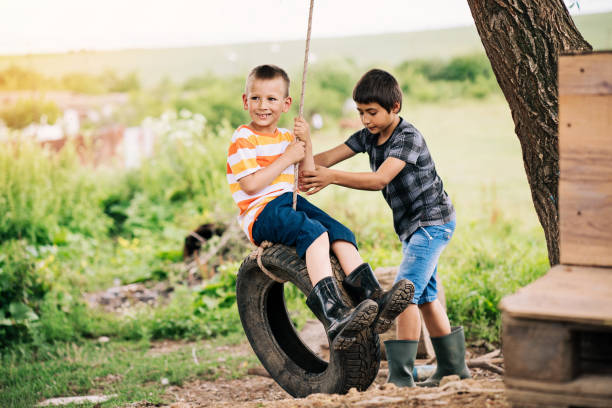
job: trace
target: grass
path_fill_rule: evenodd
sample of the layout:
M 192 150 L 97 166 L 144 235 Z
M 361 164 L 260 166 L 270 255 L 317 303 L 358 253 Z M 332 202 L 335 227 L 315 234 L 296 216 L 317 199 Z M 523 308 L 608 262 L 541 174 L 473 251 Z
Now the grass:
M 216 298 L 198 299 L 198 294 L 180 284 L 185 268 L 181 265 L 180 247 L 190 225 L 205 221 L 230 221 L 235 210 L 219 177 L 229 136 L 227 132 L 217 135 L 204 135 L 201 144 L 209 150 L 200 153 L 179 142 L 142 169 L 140 174 L 116 174 L 111 183 L 89 184 L 90 178 L 99 175 L 76 172 L 76 166 L 55 170 L 52 160 L 37 162 L 40 170 L 35 176 L 27 173 L 26 161 L 14 163 L 10 155 L 0 155 L 4 167 L 16 182 L 4 191 L 27 206 L 3 203 L 21 221 L 41 214 L 40 229 L 23 231 L 44 243 L 36 249 L 28 245 L 0 246 L 0 251 L 19 249 L 29 254 L 24 260 L 52 287 L 38 309 L 34 308 L 35 290 L 27 303 L 40 315 L 40 321 L 24 319 L 34 331 L 34 344 L 16 344 L 1 351 L 0 386 L 0 406 L 29 406 L 45 398 L 93 393 L 120 394 L 116 399 L 101 406 L 118 406 L 138 400 L 160 405 L 165 400 L 161 377 L 174 385 L 191 379 L 242 376 L 255 357 L 232 358 L 215 350 L 217 346 L 244 341 L 234 307 L 220 310 L 208 306 L 232 298 L 232 280 L 213 294 Z M 500 317 L 497 304 L 501 298 L 545 273 L 548 268 L 544 238 L 533 209 L 518 144 L 507 105 L 500 96 L 486 100 L 404 105 L 401 115 L 423 132 L 444 183 L 457 209 L 458 227 L 455 236 L 440 260 L 439 271 L 446 293 L 449 315 L 453 324 L 464 324 L 469 339 L 480 338 L 496 342 L 499 338 Z M 393 230 L 391 213 L 379 192 L 365 192 L 330 186 L 310 199 L 355 231 L 364 258 L 375 267 L 398 265 L 401 260 L 400 244 Z M 157 308 L 136 309 L 129 315 L 111 317 L 89 312 L 78 301 L 81 293 L 107 287 L 117 278 L 123 283 L 161 279 L 179 284 L 171 303 Z M 59 191 L 80 203 L 77 209 L 96 223 L 78 223 L 60 197 L 50 197 L 43 214 L 36 205 L 37 183 L 52 196 L 49 180 L 61 184 Z M 150 340 L 157 338 L 197 339 L 212 338 L 206 344 L 194 343 L 162 356 L 149 354 Z M 352 132 L 330 125 L 312 136 L 316 152 L 342 143 Z M 298 312 L 305 302 L 293 287 L 285 288 L 293 320 L 302 326 L 306 315 Z M 366 155 L 359 155 L 340 165 L 344 169 L 369 171 Z M 222 268 L 229 279 L 244 254 L 244 247 L 228 255 L 229 262 Z M 86 191 L 92 191 L 97 203 L 88 207 Z M 0 257 L 0 279 L 6 270 L 7 257 Z M 55 229 L 62 217 L 76 224 Z M 103 344 L 91 340 L 105 334 L 112 340 Z M 86 186 L 79 196 L 68 187 L 76 179 L 75 189 Z M 190 349 L 195 346 L 200 365 L 193 363 Z
M 219 378 L 233 379 L 245 375 L 248 368 L 258 365 L 254 355 L 222 355 L 218 352 L 243 341 L 243 334 L 235 334 L 224 338 L 195 343 L 173 342 L 167 351 L 159 350 L 148 342 L 113 341 L 102 343 L 93 340 L 81 343 L 61 343 L 36 350 L 20 347 L 2 355 L 2 364 L 0 368 L 0 407 L 31 407 L 43 399 L 79 395 L 106 395 L 117 394 L 116 398 L 96 406 L 105 407 L 123 406 L 127 403 L 146 400 L 151 404 L 169 403 L 163 379 L 167 379 L 168 385 L 180 385 L 193 379 L 212 380 Z M 198 363 L 193 358 L 194 352 Z

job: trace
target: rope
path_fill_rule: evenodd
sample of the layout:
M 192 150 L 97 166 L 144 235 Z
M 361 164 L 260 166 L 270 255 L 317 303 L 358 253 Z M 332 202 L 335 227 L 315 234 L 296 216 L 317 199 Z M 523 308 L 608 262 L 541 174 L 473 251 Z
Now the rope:
M 299 117 L 303 116 L 304 97 L 305 91 L 307 69 L 310 44 L 314 0 L 310 0 L 310 5 L 306 41 L 304 62 L 302 80 L 302 85 L 299 108 Z M 264 266 L 261 260 L 261 257 L 265 249 L 270 247 L 274 244 L 268 241 L 264 241 L 249 256 L 256 258 L 259 268 L 272 280 L 279 283 L 285 283 L 286 281 L 276 276 Z M 299 165 L 297 162 L 294 167 L 294 180 L 293 203 L 293 209 L 296 210 L 297 202 L 298 179 L 299 173 Z
M 303 117 L 303 110 L 306 79 L 311 34 L 312 20 L 314 0 L 310 0 L 309 14 L 307 31 L 304 62 L 302 80 L 302 85 L 300 98 L 299 111 L 299 117 Z M 293 209 L 296 210 L 297 200 L 298 183 L 299 169 L 299 165 L 297 162 L 294 167 L 294 180 L 293 203 Z
M 268 277 L 274 281 L 282 284 L 287 281 L 276 276 L 264 266 L 261 260 L 261 257 L 265 249 L 266 249 L 274 245 L 274 244 L 268 241 L 263 241 L 249 256 L 252 258 L 256 258 L 259 267 Z

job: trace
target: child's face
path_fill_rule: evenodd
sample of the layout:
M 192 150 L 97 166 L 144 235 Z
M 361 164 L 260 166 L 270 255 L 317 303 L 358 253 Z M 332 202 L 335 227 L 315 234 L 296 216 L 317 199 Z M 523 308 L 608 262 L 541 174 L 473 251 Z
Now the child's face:
M 398 102 L 389 112 L 376 102 L 372 102 L 370 103 L 357 103 L 357 109 L 359 113 L 362 124 L 373 134 L 381 134 L 385 135 L 397 117 L 400 108 Z
M 251 125 L 256 131 L 264 133 L 273 133 L 276 129 L 281 113 L 287 112 L 291 105 L 291 97 L 285 96 L 287 91 L 285 82 L 280 76 L 272 79 L 252 79 L 248 85 L 247 93 L 242 96 L 245 111 L 247 109 L 252 120 Z

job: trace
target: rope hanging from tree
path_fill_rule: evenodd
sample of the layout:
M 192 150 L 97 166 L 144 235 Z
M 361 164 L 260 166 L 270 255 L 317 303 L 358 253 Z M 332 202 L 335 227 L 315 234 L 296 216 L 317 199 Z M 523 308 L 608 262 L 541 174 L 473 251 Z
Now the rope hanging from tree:
M 305 49 L 305 53 L 303 70 L 301 90 L 299 109 L 299 117 L 303 117 L 304 94 L 305 92 L 306 78 L 308 63 L 309 52 L 311 32 L 314 0 L 310 0 L 309 14 Z M 296 163 L 294 169 L 294 180 L 293 203 L 293 209 L 296 210 L 298 185 L 299 167 L 298 163 Z
M 299 117 L 303 116 L 304 95 L 305 93 L 306 78 L 308 63 L 313 11 L 314 0 L 310 0 L 309 14 L 305 48 L 305 52 L 300 99 L 299 110 Z M 256 250 L 250 255 L 256 257 L 258 266 L 268 277 L 277 282 L 284 283 L 284 280 L 277 277 L 264 266 L 261 260 L 261 257 L 265 249 L 273 245 L 273 244 L 268 241 L 263 241 Z M 297 162 L 294 167 L 294 179 L 293 202 L 293 209 L 296 210 L 297 202 L 298 181 L 299 173 L 299 165 Z

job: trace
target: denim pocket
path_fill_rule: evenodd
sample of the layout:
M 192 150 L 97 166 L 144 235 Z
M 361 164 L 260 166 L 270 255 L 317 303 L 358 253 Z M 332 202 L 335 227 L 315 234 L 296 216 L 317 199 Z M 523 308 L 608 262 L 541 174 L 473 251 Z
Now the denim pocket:
M 446 241 L 450 240 L 454 231 L 450 228 L 444 225 L 436 225 L 432 226 L 428 226 L 423 228 L 432 238 L 430 239 L 437 239 L 446 240 Z

